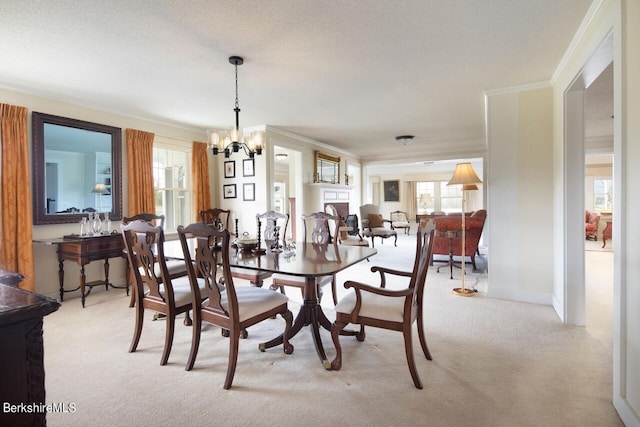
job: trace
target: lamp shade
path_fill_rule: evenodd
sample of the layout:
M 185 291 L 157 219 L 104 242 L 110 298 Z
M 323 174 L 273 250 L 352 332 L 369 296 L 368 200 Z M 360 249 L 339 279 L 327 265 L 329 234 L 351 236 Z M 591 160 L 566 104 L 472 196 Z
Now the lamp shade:
M 465 191 L 473 191 L 478 190 L 478 188 L 476 184 L 464 184 L 462 190 Z
M 432 200 L 431 195 L 428 193 L 423 193 L 421 195 L 419 203 L 422 205 L 427 206 L 431 204 Z
M 100 183 L 96 183 L 94 187 L 91 192 L 93 193 L 104 194 L 108 193 L 108 189 L 107 189 L 105 184 Z
M 456 185 L 463 184 L 461 185 L 474 184 L 481 184 L 482 182 L 476 174 L 472 167 L 471 163 L 465 162 L 467 163 L 458 163 L 456 166 L 453 177 L 450 180 L 447 185 Z

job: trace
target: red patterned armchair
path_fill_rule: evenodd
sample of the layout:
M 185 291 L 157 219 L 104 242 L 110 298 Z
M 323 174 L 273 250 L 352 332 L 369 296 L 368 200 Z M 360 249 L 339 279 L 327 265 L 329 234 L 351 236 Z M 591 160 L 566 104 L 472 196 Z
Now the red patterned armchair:
M 452 268 L 452 257 L 456 256 L 460 257 L 462 253 L 462 238 L 461 234 L 462 226 L 462 220 L 461 215 L 449 215 L 434 218 L 436 232 L 435 232 L 433 252 L 434 258 L 439 255 L 440 260 L 435 259 L 431 262 L 448 262 Z M 486 218 L 486 210 L 478 210 L 465 218 L 465 263 L 469 258 L 475 271 L 476 269 L 475 257 L 478 252 L 478 247 Z M 448 236 L 456 236 L 451 238 Z
M 600 216 L 596 213 L 591 213 L 587 210 L 585 213 L 585 237 L 587 240 L 592 239 L 597 242 L 597 234 L 600 220 Z

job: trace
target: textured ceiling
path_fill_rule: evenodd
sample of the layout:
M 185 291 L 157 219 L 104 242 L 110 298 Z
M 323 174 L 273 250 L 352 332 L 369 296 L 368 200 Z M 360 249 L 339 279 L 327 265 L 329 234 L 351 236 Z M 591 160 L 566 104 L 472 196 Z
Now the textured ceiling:
M 369 160 L 411 158 L 436 158 L 444 153 L 476 153 L 485 150 L 483 91 L 549 80 L 589 8 L 591 0 L 395 0 L 345 1 L 323 0 L 215 1 L 208 0 L 158 1 L 1 0 L 0 5 L 0 85 L 125 114 L 202 130 L 229 127 L 233 124 L 234 77 L 229 55 L 243 55 L 246 63 L 239 68 L 241 126 L 268 124 L 341 148 Z M 391 153 L 395 135 L 415 134 L 414 143 Z

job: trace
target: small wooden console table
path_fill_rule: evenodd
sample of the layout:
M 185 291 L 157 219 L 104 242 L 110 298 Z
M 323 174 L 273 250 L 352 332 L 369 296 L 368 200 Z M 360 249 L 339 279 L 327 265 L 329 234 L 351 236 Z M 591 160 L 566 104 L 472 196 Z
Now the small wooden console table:
M 79 289 L 81 293 L 81 302 L 84 309 L 85 305 L 85 300 L 94 286 L 104 285 L 107 291 L 109 287 L 126 289 L 129 296 L 129 282 L 121 286 L 116 286 L 109 282 L 109 259 L 124 257 L 124 243 L 121 233 L 115 233 L 95 236 L 81 237 L 77 235 L 66 236 L 62 238 L 36 241 L 40 243 L 53 244 L 58 246 L 57 252 L 58 254 L 59 270 L 58 272 L 59 280 L 60 301 L 63 301 L 64 293 L 75 291 Z M 80 281 L 78 287 L 68 290 L 64 290 L 64 260 L 76 261 L 80 268 Z M 97 260 L 104 260 L 104 280 L 86 281 L 85 266 L 91 262 Z M 86 292 L 85 288 L 90 288 Z
M 65 292 L 70 292 L 80 289 L 82 306 L 85 307 L 85 300 L 94 286 L 104 285 L 107 291 L 110 286 L 116 288 L 126 288 L 128 296 L 129 292 L 129 283 L 122 286 L 116 286 L 109 282 L 109 259 L 123 257 L 124 243 L 121 233 L 89 237 L 65 238 L 58 244 L 59 275 L 60 293 L 60 300 L 62 301 Z M 80 266 L 80 282 L 77 288 L 70 290 L 64 290 L 64 260 L 69 260 L 76 261 Z M 98 280 L 86 282 L 85 270 L 84 266 L 92 261 L 104 259 L 104 280 Z M 85 293 L 86 286 L 90 289 Z

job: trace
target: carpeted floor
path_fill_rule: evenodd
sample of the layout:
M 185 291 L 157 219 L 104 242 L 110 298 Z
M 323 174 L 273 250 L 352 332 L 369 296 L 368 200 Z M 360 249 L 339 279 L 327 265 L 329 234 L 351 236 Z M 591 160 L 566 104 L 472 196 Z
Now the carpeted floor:
M 325 371 L 319 362 L 308 330 L 303 330 L 291 341 L 295 348 L 293 355 L 285 355 L 279 347 L 260 353 L 256 345 L 281 333 L 284 323 L 280 317 L 250 328 L 248 339 L 242 340 L 233 389 L 225 391 L 222 387 L 226 371 L 228 347 L 218 328 L 205 327 L 196 366 L 190 373 L 184 370 L 191 339 L 191 328 L 179 324 L 168 366 L 159 366 L 165 330 L 165 321 L 151 321 L 151 313 L 147 313 L 138 352 L 127 353 L 133 329 L 134 309 L 128 308 L 128 299 L 121 290 L 91 293 L 84 310 L 77 299 L 65 300 L 59 311 L 45 318 L 44 330 L 47 402 L 75 403 L 75 413 L 49 413 L 49 426 L 175 426 L 264 426 L 287 425 L 382 426 L 611 426 L 622 425 L 612 405 L 612 347 L 610 326 L 585 328 L 562 325 L 551 307 L 485 298 L 486 272 L 468 272 L 467 283 L 476 284 L 479 291 L 472 299 L 455 296 L 450 289 L 460 284 L 458 268 L 452 281 L 444 268 L 438 274 L 433 267 L 428 274 L 425 299 L 427 340 L 434 359 L 427 362 L 414 342 L 417 364 L 425 389 L 415 390 L 406 363 L 401 333 L 368 328 L 365 342 L 357 342 L 353 337 L 343 337 L 343 370 L 336 372 Z M 411 267 L 416 235 L 400 236 L 398 245 L 376 243 L 379 254 L 339 274 L 339 284 L 350 278 L 376 284 L 378 277 L 368 270 L 373 264 L 407 269 Z M 296 289 L 287 289 L 293 312 L 299 307 L 300 295 Z M 322 304 L 329 318 L 334 317 L 328 289 Z M 328 332 L 323 331 L 323 340 L 330 359 L 334 351 Z

